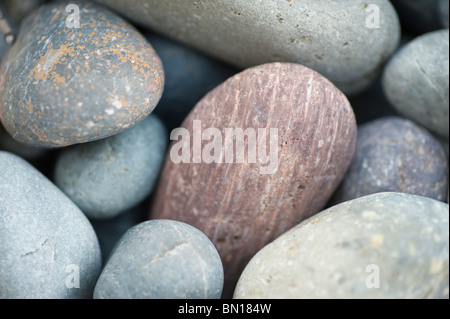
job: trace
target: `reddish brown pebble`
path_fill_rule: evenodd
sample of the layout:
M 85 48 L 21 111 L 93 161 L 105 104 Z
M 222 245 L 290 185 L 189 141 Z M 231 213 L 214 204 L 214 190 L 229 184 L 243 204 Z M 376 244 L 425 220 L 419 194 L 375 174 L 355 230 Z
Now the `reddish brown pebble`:
M 205 233 L 215 245 L 222 259 L 225 276 L 224 298 L 231 297 L 239 276 L 248 262 L 261 248 L 304 219 L 320 211 L 325 205 L 340 182 L 354 154 L 356 135 L 356 123 L 353 111 L 346 97 L 328 80 L 318 73 L 299 64 L 283 63 L 270 63 L 248 69 L 232 77 L 209 93 L 198 103 L 182 125 L 191 134 L 190 163 L 173 163 L 174 148 L 181 142 L 175 138 L 166 161 L 150 213 L 150 219 L 171 219 L 185 222 L 196 227 Z M 208 128 L 217 128 L 224 138 L 227 128 L 240 128 L 246 132 L 255 131 L 260 141 L 263 135 L 258 133 L 258 128 L 266 128 L 266 154 L 277 151 L 277 166 L 273 171 L 267 170 L 267 163 L 251 162 L 249 136 L 245 140 L 245 161 L 241 164 L 235 156 L 232 163 L 226 163 L 223 152 L 218 155 L 222 160 L 217 163 L 194 163 L 195 135 L 194 128 L 199 119 L 203 133 Z M 271 146 L 269 142 L 275 136 L 270 129 L 278 129 L 277 143 Z M 204 158 L 206 145 L 216 138 L 211 137 L 201 143 Z

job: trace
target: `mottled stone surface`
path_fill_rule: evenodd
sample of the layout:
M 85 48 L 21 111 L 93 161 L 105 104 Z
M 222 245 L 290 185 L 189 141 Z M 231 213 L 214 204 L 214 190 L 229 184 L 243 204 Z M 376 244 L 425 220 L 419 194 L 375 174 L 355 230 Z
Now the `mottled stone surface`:
M 303 64 L 323 74 L 347 94 L 357 93 L 368 87 L 375 77 L 381 66 L 395 49 L 398 43 L 400 32 L 398 16 L 388 0 L 331 0 L 325 4 L 320 1 L 312 0 L 283 1 L 275 0 L 258 1 L 220 0 L 213 1 L 183 0 L 162 1 L 158 0 L 96 0 L 117 10 L 134 21 L 194 47 L 240 68 L 246 68 L 270 62 L 293 62 Z M 379 27 L 372 24 L 379 18 Z
M 37 170 L 22 159 L 10 153 L 0 151 L 0 298 L 30 299 L 91 298 L 95 284 L 101 270 L 101 253 L 96 235 L 90 223 L 80 210 L 55 186 Z
M 54 178 L 56 184 L 90 218 L 111 218 L 138 204 L 148 196 L 152 190 L 158 177 L 164 159 L 168 141 L 166 129 L 159 119 L 155 115 L 150 115 L 140 123 L 125 131 L 109 138 L 73 146 L 63 149 L 56 163 Z
M 449 205 L 431 199 L 408 194 L 390 193 L 380 193 L 367 196 L 335 206 L 304 221 L 262 249 L 249 263 L 239 280 L 234 296 L 236 298 L 310 298 L 354 299 L 375 298 L 390 299 L 449 298 Z
M 355 154 L 351 164 L 339 188 L 333 197 L 332 203 L 336 204 L 367 195 L 382 192 L 396 192 L 413 194 L 427 197 L 446 202 L 447 196 L 448 184 L 447 180 L 448 166 L 446 155 L 439 142 L 426 130 L 412 122 L 398 117 L 387 117 L 359 126 Z
M 233 75 L 238 72 L 235 68 L 229 66 L 186 46 L 162 36 L 152 33 L 146 36 L 160 58 L 164 66 L 165 78 L 165 85 L 164 92 L 160 101 L 154 111 L 164 122 L 170 131 L 175 128 L 179 127 L 188 114 L 199 100 L 211 90 Z
M 197 229 L 187 224 L 169 220 L 153 220 L 143 222 L 131 228 L 119 241 L 97 282 L 94 293 L 94 298 L 100 299 L 216 299 L 221 297 L 223 283 L 223 268 L 218 254 L 214 246 L 206 236 Z
M 409 33 L 418 35 L 436 30 L 441 28 L 439 16 L 439 4 L 440 0 L 391 0 L 399 16 L 403 30 Z
M 21 142 L 37 146 L 58 147 L 95 140 L 114 135 L 136 124 L 151 112 L 159 100 L 162 93 L 164 78 L 161 62 L 151 46 L 141 34 L 131 25 L 108 10 L 89 3 L 79 3 L 74 1 L 44 5 L 23 21 L 17 40 L 2 62 L 0 81 L 0 117 L 5 127 L 12 137 Z M 65 12 L 66 4 L 78 4 L 80 20 L 80 27 L 67 27 L 74 17 Z
M 193 135 L 204 135 L 201 159 L 195 155 L 197 146 L 193 142 L 187 163 L 181 162 L 177 165 L 180 144 L 184 141 L 175 135 L 155 195 L 150 217 L 184 221 L 198 228 L 208 236 L 218 249 L 224 264 L 225 278 L 225 297 L 229 297 L 239 276 L 245 265 L 260 248 L 303 219 L 321 210 L 340 182 L 353 156 L 356 137 L 356 125 L 353 111 L 347 99 L 332 83 L 316 72 L 298 64 L 272 63 L 248 69 L 234 76 L 206 95 L 196 106 L 182 125 L 194 141 L 198 139 Z M 204 130 L 215 127 L 220 138 L 219 148 L 211 149 L 213 132 Z M 240 152 L 230 134 L 230 130 L 237 134 L 235 139 L 244 140 Z M 240 139 L 235 128 L 242 129 L 242 136 Z M 202 132 L 198 132 L 197 127 L 200 119 Z M 257 150 L 265 156 L 255 154 Z M 261 142 L 248 142 L 257 139 Z M 212 160 L 208 154 L 215 156 Z
M 388 99 L 400 114 L 421 124 L 431 131 L 440 134 L 448 139 L 449 135 L 449 30 L 439 30 L 417 37 L 397 52 L 386 67 L 383 76 L 383 89 Z

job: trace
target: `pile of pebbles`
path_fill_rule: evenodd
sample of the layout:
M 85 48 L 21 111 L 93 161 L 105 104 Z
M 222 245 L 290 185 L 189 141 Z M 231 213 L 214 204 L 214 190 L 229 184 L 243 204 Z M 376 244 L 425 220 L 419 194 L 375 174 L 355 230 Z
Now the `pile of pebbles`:
M 449 100 L 449 41 L 448 0 L 419 1 L 385 0 L 332 0 L 208 1 L 180 0 L 14 1 L 4 0 L 1 9 L 17 37 L 10 47 L 0 38 L 0 299 L 92 298 L 99 299 L 358 298 L 449 298 L 449 192 L 448 188 Z

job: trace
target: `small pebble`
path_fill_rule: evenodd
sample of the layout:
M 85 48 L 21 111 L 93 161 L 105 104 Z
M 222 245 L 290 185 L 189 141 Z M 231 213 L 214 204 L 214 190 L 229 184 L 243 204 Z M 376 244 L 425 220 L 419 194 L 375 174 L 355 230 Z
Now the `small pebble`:
M 95 233 L 87 218 L 63 193 L 36 169 L 18 156 L 0 150 L 0 299 L 39 299 L 92 298 L 94 286 L 101 270 L 101 254 L 99 244 Z
M 432 32 L 418 37 L 410 42 L 397 52 L 386 67 L 383 76 L 383 89 L 388 99 L 400 114 L 415 121 L 430 130 L 448 139 L 449 135 L 449 29 Z
M 20 142 L 33 146 L 60 147 L 106 138 L 133 126 L 150 114 L 160 99 L 164 83 L 164 74 L 161 61 L 145 38 L 130 24 L 109 10 L 89 2 L 63 1 L 41 6 L 24 20 L 16 41 L 2 61 L 0 80 L 0 118 L 5 128 L 13 138 Z M 76 6 L 79 10 L 80 24 L 79 28 L 73 20 L 77 17 L 65 12 L 68 5 Z
M 223 270 L 220 258 L 214 246 L 206 236 L 197 229 L 187 224 L 169 220 L 154 220 L 143 222 L 129 229 L 119 241 L 101 274 L 95 288 L 94 299 L 217 299 L 221 297 L 223 282 Z
M 432 199 L 414 195 L 395 193 L 380 193 L 359 198 L 330 208 L 308 219 L 284 234 L 257 253 L 249 263 L 240 278 L 234 295 L 236 299 L 260 299 L 271 298 L 294 299 L 396 299 L 449 298 L 449 205 Z
M 411 121 L 396 117 L 387 117 L 359 126 L 355 155 L 343 181 L 333 197 L 332 203 L 336 204 L 367 195 L 382 192 L 397 192 L 423 196 L 446 202 L 447 196 L 448 184 L 447 180 L 448 166 L 446 155 L 439 142 L 428 132 Z
M 112 218 L 138 204 L 146 198 L 152 191 L 160 172 L 168 142 L 166 129 L 159 119 L 155 115 L 151 115 L 137 125 L 121 133 L 105 139 L 73 146 L 62 149 L 56 164 L 54 177 L 55 183 L 89 218 L 102 219 Z

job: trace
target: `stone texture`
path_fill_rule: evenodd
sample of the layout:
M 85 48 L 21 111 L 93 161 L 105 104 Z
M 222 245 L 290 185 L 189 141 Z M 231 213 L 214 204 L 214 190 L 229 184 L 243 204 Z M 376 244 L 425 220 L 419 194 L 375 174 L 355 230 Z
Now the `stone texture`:
M 143 222 L 131 228 L 119 241 L 97 282 L 94 293 L 94 298 L 99 299 L 216 299 L 221 297 L 223 283 L 223 270 L 219 255 L 213 245 L 205 235 L 190 225 L 170 220 L 154 220 Z
M 193 139 L 191 155 L 187 162 L 177 164 L 178 145 L 184 142 L 179 136 L 173 136 L 174 143 L 166 160 L 151 210 L 151 218 L 173 219 L 188 223 L 198 228 L 210 238 L 217 248 L 224 264 L 225 279 L 224 296 L 230 297 L 239 276 L 245 265 L 256 252 L 279 235 L 303 219 L 321 210 L 340 182 L 353 156 L 356 137 L 356 125 L 353 111 L 346 97 L 328 80 L 316 72 L 299 64 L 281 63 L 270 63 L 245 70 L 229 79 L 205 96 L 187 117 L 182 126 Z M 210 162 L 205 155 L 211 136 L 204 137 L 202 159 L 195 158 L 195 134 L 205 135 L 208 128 L 217 128 L 225 143 L 220 142 L 221 148 L 210 152 L 215 154 L 216 159 Z M 237 128 L 249 134 L 243 143 L 243 151 L 239 152 L 232 137 L 225 131 Z M 249 146 L 252 129 L 259 141 L 254 148 Z M 271 156 L 271 160 L 251 155 L 256 153 L 256 148 L 266 156 Z M 201 120 L 202 133 L 197 131 L 195 122 Z M 230 161 L 229 151 L 236 148 Z M 259 134 L 257 128 L 266 129 Z
M 386 299 L 449 298 L 449 206 L 439 201 L 414 195 L 394 193 L 380 193 L 360 198 L 335 206 L 308 219 L 284 234 L 257 253 L 247 266 L 239 280 L 234 297 L 256 299 L 270 298 L 339 299 L 367 299 L 377 298 Z
M 0 151 L 0 299 L 25 299 L 91 298 L 95 284 L 101 270 L 101 253 L 96 235 L 90 223 L 83 214 L 64 194 L 36 169 L 19 157 L 10 153 Z
M 397 117 L 387 117 L 359 126 L 355 154 L 351 164 L 340 186 L 333 197 L 332 203 L 336 204 L 367 195 L 382 192 L 393 192 L 406 193 L 423 196 L 446 202 L 447 196 L 448 184 L 447 180 L 448 166 L 446 155 L 439 142 L 427 131 L 410 121 Z
M 390 0 L 398 13 L 403 31 L 409 33 L 418 35 L 436 30 L 441 28 L 439 16 L 439 4 L 440 0 Z
M 431 131 L 449 138 L 449 30 L 440 30 L 423 35 L 413 40 L 397 52 L 386 67 L 383 76 L 383 88 L 388 99 L 400 114 L 421 124 Z
M 129 209 L 143 201 L 152 191 L 158 177 L 164 159 L 168 141 L 166 129 L 159 119 L 155 115 L 150 115 L 140 123 L 125 131 L 109 138 L 64 148 L 61 152 L 56 164 L 54 177 L 55 183 L 88 217 L 98 219 L 111 218 Z
M 151 33 L 146 36 L 160 58 L 164 66 L 165 78 L 165 88 L 162 97 L 154 111 L 164 122 L 170 131 L 180 126 L 182 122 L 198 101 L 211 90 L 233 75 L 238 72 L 236 69 L 198 52 L 193 49 L 155 33 Z
M 270 62 L 293 62 L 303 64 L 323 74 L 347 94 L 354 94 L 367 88 L 376 76 L 377 72 L 397 46 L 400 33 L 398 16 L 388 0 L 374 0 L 369 2 L 364 0 L 330 0 L 324 5 L 321 1 L 311 0 L 285 1 L 273 0 L 261 1 L 217 0 L 212 5 L 209 1 L 189 0 L 174 0 L 170 1 L 150 0 L 96 0 L 113 8 L 137 23 L 162 33 L 240 68 L 246 68 Z M 369 5 L 376 5 L 379 10 L 380 28 L 372 27 L 374 11 Z
M 151 46 L 146 40 L 133 26 L 108 10 L 87 2 L 68 1 L 44 5 L 23 21 L 17 40 L 2 62 L 0 81 L 0 116 L 4 126 L 13 138 L 21 142 L 35 146 L 58 147 L 96 140 L 114 135 L 132 126 L 150 114 L 159 100 L 162 93 L 164 78 L 161 62 Z M 68 3 L 79 5 L 80 28 L 69 28 L 66 23 L 72 21 L 65 9 Z

